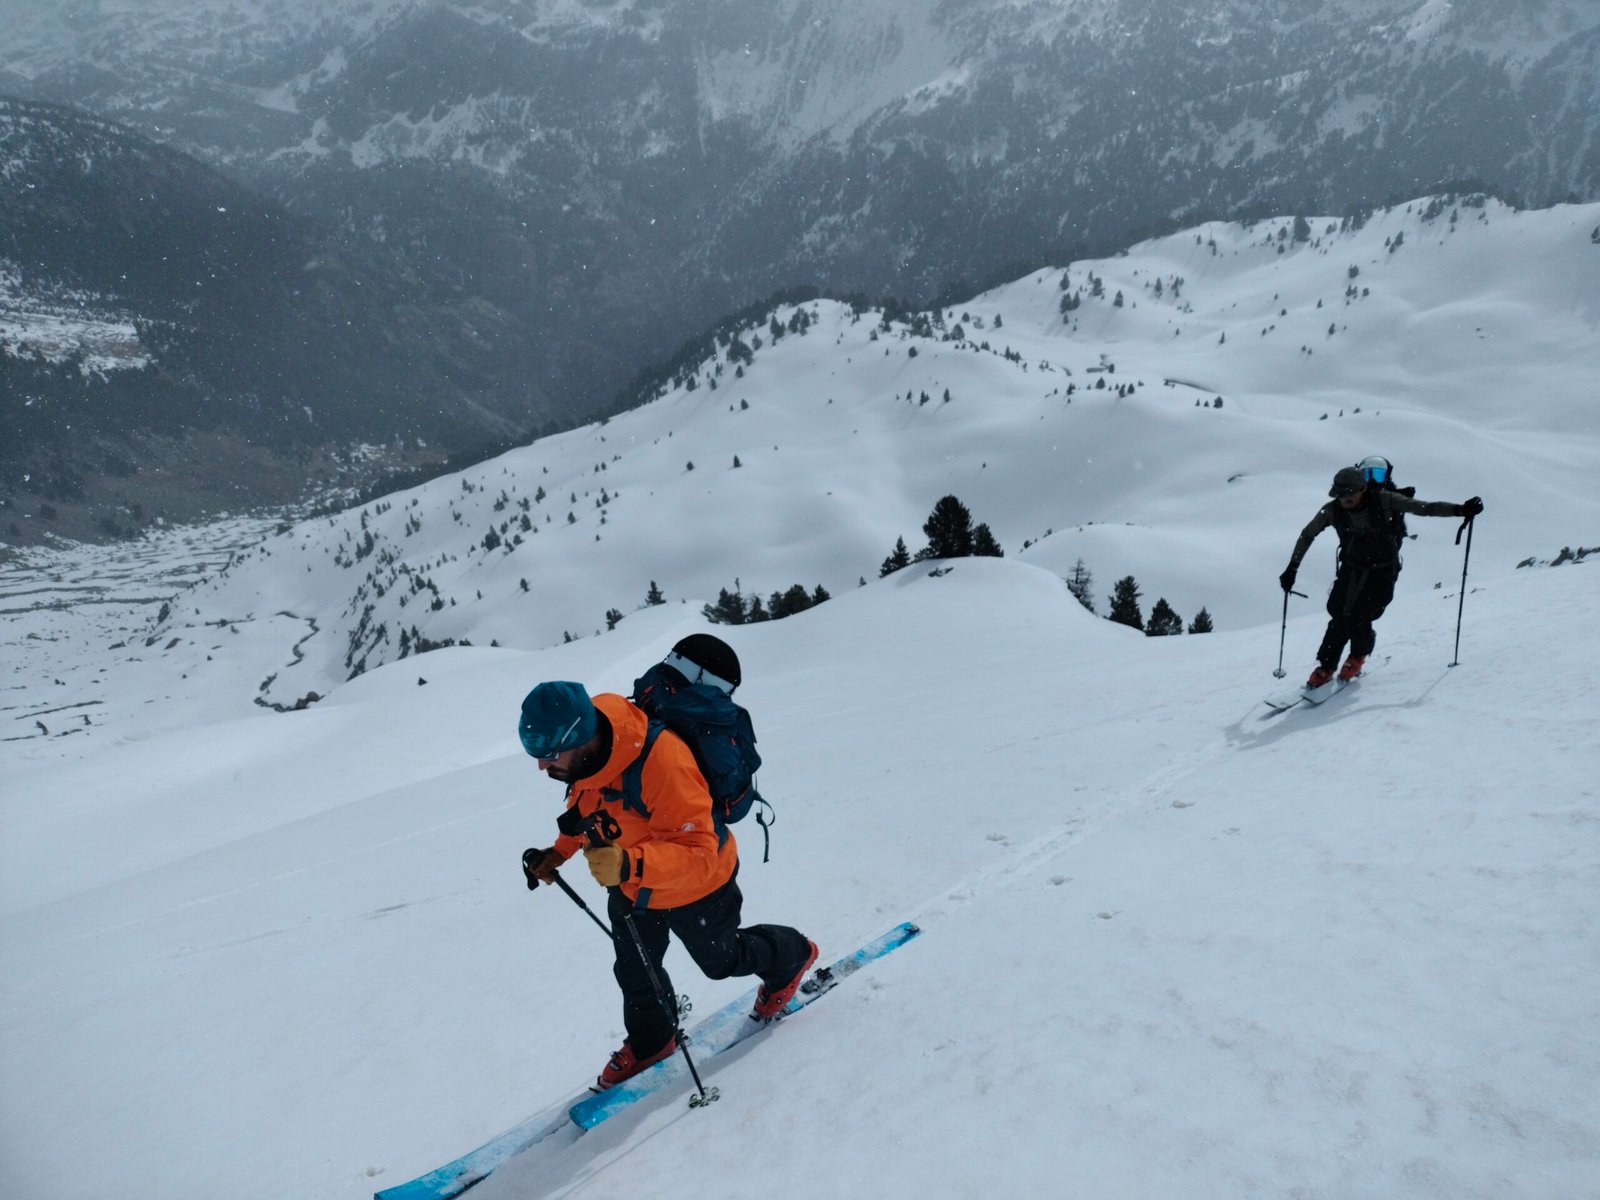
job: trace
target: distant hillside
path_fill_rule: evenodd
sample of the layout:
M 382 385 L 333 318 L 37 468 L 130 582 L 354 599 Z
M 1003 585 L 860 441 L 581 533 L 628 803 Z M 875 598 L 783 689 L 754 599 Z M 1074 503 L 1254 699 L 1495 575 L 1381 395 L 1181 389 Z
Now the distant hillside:
M 379 443 L 386 451 L 367 460 L 405 462 L 526 432 L 547 406 L 529 361 L 526 324 L 384 247 L 340 238 L 330 227 L 255 194 L 192 158 L 112 123 L 53 106 L 0 99 L 0 458 L 5 466 L 0 498 L 36 521 L 23 529 L 82 533 L 83 517 L 103 518 L 140 490 L 139 476 L 161 476 L 160 491 L 123 505 L 122 527 L 169 509 L 175 517 L 202 506 L 294 500 L 316 479 L 358 481 L 365 472 L 334 469 L 334 457 L 357 443 Z
M 733 310 L 790 287 L 897 297 L 920 306 L 963 297 L 1044 264 L 1115 251 L 1141 238 L 1210 219 L 1311 212 L 1338 215 L 1461 184 L 1535 205 L 1600 198 L 1600 5 L 1591 0 L 1216 0 L 1203 6 L 1167 0 L 584 0 L 584 4 L 504 0 L 145 0 L 137 5 L 0 0 L 0 64 L 32 98 L 67 101 L 128 122 L 361 239 L 410 254 L 539 330 L 540 377 L 551 394 L 593 416 L 632 375 Z

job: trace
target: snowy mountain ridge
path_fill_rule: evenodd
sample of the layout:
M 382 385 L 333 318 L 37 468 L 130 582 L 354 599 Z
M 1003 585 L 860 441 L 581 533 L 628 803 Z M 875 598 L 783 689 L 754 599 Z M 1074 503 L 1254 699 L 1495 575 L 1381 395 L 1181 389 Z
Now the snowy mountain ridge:
M 875 575 L 899 537 L 914 551 L 933 502 L 954 493 L 993 530 L 1007 554 L 1066 576 L 1080 557 L 1095 572 L 1101 599 L 1124 574 L 1189 617 L 1204 605 L 1222 629 L 1263 623 L 1277 616 L 1276 574 L 1336 465 L 1381 451 L 1426 498 L 1458 500 L 1481 492 L 1496 512 L 1479 533 L 1478 556 L 1505 565 L 1595 541 L 1600 499 L 1582 482 L 1600 471 L 1590 379 L 1600 375 L 1593 321 L 1600 309 L 1599 205 L 1521 212 L 1472 198 L 1419 201 L 1353 228 L 1316 218 L 1305 242 L 1294 242 L 1292 219 L 1204 227 L 1132 248 L 1125 256 L 1040 272 L 952 309 L 885 320 L 881 312 L 826 300 L 788 305 L 708 341 L 639 407 L 360 509 L 285 530 L 188 595 L 150 636 L 161 640 L 271 612 L 316 622 L 317 635 L 282 650 L 261 699 L 287 705 L 424 645 L 466 641 L 530 648 L 599 633 L 609 610 L 633 620 L 652 584 L 693 611 L 727 587 L 765 598 L 797 583 L 838 595 Z M 1458 551 L 1426 521 L 1406 553 L 1409 579 L 1448 580 Z M 1220 560 L 1185 553 L 1221 519 L 1232 533 Z M 688 553 L 667 528 L 705 531 Z M 1559 455 L 1537 447 L 1551 432 L 1568 439 Z M 1318 548 L 1312 581 L 1332 564 Z
M 631 410 L 347 512 L 302 522 L 256 518 L 81 555 L 63 551 L 17 553 L 0 587 L 26 616 L 4 648 L 20 687 L 11 711 L 39 755 L 72 754 L 76 742 L 155 736 L 197 708 L 220 718 L 327 702 L 382 666 L 430 680 L 448 659 L 422 650 L 452 643 L 523 648 L 613 640 L 621 629 L 693 619 L 726 588 L 754 598 L 820 585 L 837 600 L 873 580 L 899 538 L 915 553 L 934 502 L 953 493 L 992 530 L 1007 555 L 1063 579 L 1083 561 L 1100 615 L 1117 580 L 1134 576 L 1146 615 L 1161 598 L 1187 622 L 1203 607 L 1221 632 L 1275 625 L 1282 614 L 1276 580 L 1300 527 L 1323 501 L 1331 469 L 1371 453 L 1386 454 L 1424 499 L 1486 498 L 1472 561 L 1495 571 L 1600 544 L 1600 455 L 1593 419 L 1600 205 L 1523 212 L 1461 196 L 1381 211 L 1360 228 L 1319 218 L 1297 243 L 1295 219 L 1210 225 L 1130 248 L 1127 255 L 1038 272 L 953 309 L 892 315 L 827 299 L 791 305 L 723 329 L 664 370 Z M 1463 565 L 1449 522 L 1413 521 L 1402 590 L 1449 589 Z M 1290 616 L 1315 622 L 1334 558 L 1329 537 L 1307 559 Z M 208 565 L 136 585 L 137 563 L 164 555 Z M 93 673 L 73 669 L 79 643 L 111 648 Z M 667 604 L 646 605 L 652 583 Z

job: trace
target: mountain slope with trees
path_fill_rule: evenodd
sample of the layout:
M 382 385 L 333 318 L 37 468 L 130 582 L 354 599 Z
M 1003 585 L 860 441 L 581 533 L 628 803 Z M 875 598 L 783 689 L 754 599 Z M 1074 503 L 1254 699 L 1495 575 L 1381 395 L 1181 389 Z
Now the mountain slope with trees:
M 1354 224 L 1316 216 L 1309 241 L 1294 242 L 1292 216 L 1246 225 L 1211 224 L 1129 248 L 1125 254 L 1036 272 L 954 308 L 895 312 L 824 299 L 786 303 L 722 330 L 614 417 L 556 434 L 454 474 L 318 520 L 285 525 L 150 633 L 163 642 L 261 607 L 317 620 L 318 636 L 279 651 L 259 701 L 288 705 L 404 656 L 465 640 L 531 647 L 586 640 L 677 604 L 732 625 L 792 612 L 822 591 L 837 600 L 875 577 L 897 582 L 968 562 L 994 552 L 1051 570 L 1074 605 L 1157 635 L 1278 622 L 1283 610 L 1277 575 L 1337 468 L 1380 451 L 1424 500 L 1482 495 L 1496 518 L 1480 522 L 1473 559 L 1517 561 L 1591 543 L 1599 508 L 1591 381 L 1600 371 L 1590 315 L 1600 303 L 1600 204 L 1521 212 L 1474 196 L 1422 199 Z M 1415 520 L 1405 549 L 1405 588 L 1459 579 L 1461 553 L 1446 522 Z M 1314 597 L 1334 551 L 1327 537 L 1306 560 L 1299 589 Z
M 145 515 L 185 516 L 208 497 L 213 506 L 301 495 L 306 474 L 358 442 L 385 445 L 384 461 L 405 462 L 528 432 L 535 414 L 550 414 L 527 349 L 533 337 L 526 324 L 382 246 L 343 238 L 328 225 L 264 198 L 190 157 L 121 126 L 54 106 L 0 100 L 0 450 L 6 499 L 37 516 L 43 503 L 61 512 L 56 532 L 82 530 L 72 514 L 114 512 L 117 490 L 137 492 L 159 473 L 166 489 Z

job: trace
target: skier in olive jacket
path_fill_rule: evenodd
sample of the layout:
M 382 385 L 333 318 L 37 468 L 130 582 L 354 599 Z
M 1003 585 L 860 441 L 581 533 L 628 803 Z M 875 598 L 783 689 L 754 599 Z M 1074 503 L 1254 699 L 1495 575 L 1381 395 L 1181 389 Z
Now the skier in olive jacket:
M 1317 655 L 1318 664 L 1306 682 L 1308 688 L 1320 687 L 1336 677 L 1346 681 L 1356 678 L 1375 645 L 1374 624 L 1392 599 L 1400 564 L 1397 526 L 1400 514 L 1471 519 L 1483 511 L 1482 500 L 1475 496 L 1462 503 L 1420 501 L 1397 491 L 1372 488 L 1362 470 L 1347 466 L 1336 473 L 1329 494 L 1332 499 L 1320 509 L 1302 531 L 1279 583 L 1285 592 L 1292 590 L 1300 563 L 1317 535 L 1331 526 L 1340 538 L 1337 572 L 1326 604 L 1330 619 Z M 1338 659 L 1348 641 L 1350 653 L 1341 667 Z
M 644 749 L 648 725 L 646 713 L 623 696 L 606 693 L 591 698 L 580 683 L 560 681 L 538 684 L 523 701 L 518 731 L 524 748 L 550 778 L 568 786 L 561 834 L 549 848 L 526 850 L 522 864 L 529 886 L 554 882 L 558 866 L 581 850 L 593 878 L 608 889 L 608 910 L 613 934 L 614 974 L 622 993 L 626 1039 L 599 1075 L 594 1090 L 607 1089 L 676 1052 L 678 1019 L 672 984 L 662 963 L 671 934 L 709 978 L 756 975 L 761 981 L 752 1017 L 774 1018 L 790 1000 L 819 954 L 816 944 L 792 927 L 764 924 L 740 927 L 742 895 L 737 883 L 738 849 L 730 830 L 719 840 L 707 784 L 688 745 L 671 730 L 661 730 L 644 762 L 637 802 L 627 801 L 622 774 Z M 706 634 L 684 639 L 669 660 L 697 670 L 682 647 L 700 637 L 727 653 L 697 679 L 733 690 L 740 672 L 730 647 Z M 635 931 L 650 961 L 642 959 Z

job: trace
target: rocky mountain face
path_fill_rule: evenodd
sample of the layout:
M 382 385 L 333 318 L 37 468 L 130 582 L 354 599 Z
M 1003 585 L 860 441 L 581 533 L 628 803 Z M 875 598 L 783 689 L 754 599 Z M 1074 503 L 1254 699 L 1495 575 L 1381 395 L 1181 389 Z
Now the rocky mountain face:
M 553 402 L 571 411 L 602 411 L 631 377 L 726 312 L 782 288 L 803 285 L 925 302 L 1207 216 L 1277 212 L 1335 213 L 1464 181 L 1535 203 L 1600 196 L 1600 7 L 1587 0 L 1225 0 L 1202 6 L 1150 0 L 161 0 L 87 0 L 56 6 L 0 0 L 0 88 L 111 114 L 338 230 L 347 242 L 394 252 L 538 334 L 524 349 Z

